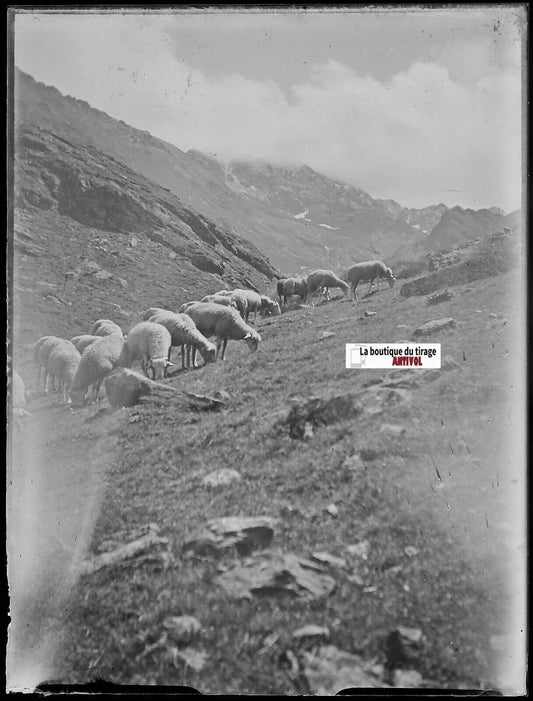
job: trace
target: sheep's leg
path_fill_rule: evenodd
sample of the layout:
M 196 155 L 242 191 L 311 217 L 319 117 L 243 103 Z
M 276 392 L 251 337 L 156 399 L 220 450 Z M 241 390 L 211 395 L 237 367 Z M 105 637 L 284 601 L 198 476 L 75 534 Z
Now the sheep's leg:
M 224 338 L 223 341 L 222 350 L 222 354 L 221 359 L 223 360 L 225 359 L 225 355 L 228 338 Z
M 185 369 L 186 365 L 185 364 L 186 348 L 186 344 L 182 344 L 181 347 L 182 368 L 183 369 Z M 187 368 L 189 364 L 189 348 L 187 345 Z
M 41 377 L 41 372 L 42 368 L 39 364 L 37 376 L 37 391 L 38 395 L 40 393 Z
M 223 339 L 222 338 L 217 336 L 216 341 L 216 357 L 215 355 L 216 360 L 218 360 L 222 343 Z
M 199 367 L 197 365 L 196 359 L 197 357 L 197 349 L 195 346 L 191 345 L 192 364 L 193 368 Z

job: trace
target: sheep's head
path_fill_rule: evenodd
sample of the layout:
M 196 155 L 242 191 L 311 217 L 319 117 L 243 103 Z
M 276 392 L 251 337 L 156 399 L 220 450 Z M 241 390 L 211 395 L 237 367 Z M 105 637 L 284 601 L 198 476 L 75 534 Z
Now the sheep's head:
M 390 289 L 392 289 L 394 285 L 395 281 L 395 277 L 393 275 L 391 268 L 387 268 L 387 279 Z
M 152 369 L 153 379 L 156 380 L 160 379 L 165 376 L 167 367 L 174 365 L 169 361 L 167 357 L 161 357 L 159 358 L 155 358 L 150 360 L 147 366 L 148 369 Z
M 253 331 L 246 334 L 243 339 L 245 341 L 251 352 L 257 351 L 258 345 L 261 340 L 261 336 L 257 332 Z
M 215 361 L 216 357 L 216 348 L 212 343 L 209 348 L 203 349 L 199 349 L 201 355 L 203 359 L 206 364 Z

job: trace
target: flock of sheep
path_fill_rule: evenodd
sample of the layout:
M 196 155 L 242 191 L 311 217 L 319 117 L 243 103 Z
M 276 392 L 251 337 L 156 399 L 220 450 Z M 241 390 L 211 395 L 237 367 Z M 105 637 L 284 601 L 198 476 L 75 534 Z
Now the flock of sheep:
M 37 369 L 37 390 L 47 392 L 50 385 L 58 388 L 59 403 L 71 403 L 77 407 L 85 405 L 89 388 L 92 388 L 92 399 L 96 402 L 103 379 L 117 367 L 130 367 L 138 360 L 144 373 L 156 379 L 162 378 L 171 364 L 171 348 L 181 348 L 182 367 L 196 367 L 196 358 L 198 351 L 206 364 L 219 358 L 224 359 L 228 340 L 243 340 L 252 352 L 257 350 L 262 336 L 248 323 L 252 314 L 254 325 L 258 312 L 263 316 L 280 315 L 282 300 L 285 305 L 290 296 L 299 295 L 304 302 L 318 293 L 329 298 L 329 288 L 338 287 L 346 294 L 350 288 L 352 299 L 356 299 L 355 291 L 359 282 L 369 281 L 371 287 L 375 279 L 385 278 L 392 289 L 394 281 L 391 269 L 379 260 L 353 265 L 342 280 L 330 270 L 315 270 L 305 278 L 291 278 L 278 281 L 277 287 L 280 303 L 249 289 L 225 290 L 182 305 L 177 312 L 151 307 L 144 313 L 142 321 L 136 324 L 125 337 L 121 328 L 111 320 L 101 319 L 94 323 L 88 334 L 76 336 L 68 340 L 53 336 L 43 336 L 34 344 L 33 355 Z M 215 337 L 215 344 L 209 341 L 209 337 Z

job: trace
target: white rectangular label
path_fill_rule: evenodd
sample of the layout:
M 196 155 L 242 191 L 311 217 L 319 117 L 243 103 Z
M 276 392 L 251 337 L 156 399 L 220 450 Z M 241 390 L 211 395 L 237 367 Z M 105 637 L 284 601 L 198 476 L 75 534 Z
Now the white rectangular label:
M 346 343 L 346 369 L 370 369 L 411 368 L 430 369 L 434 368 L 441 369 L 441 343 L 423 343 L 412 342 L 408 343 Z

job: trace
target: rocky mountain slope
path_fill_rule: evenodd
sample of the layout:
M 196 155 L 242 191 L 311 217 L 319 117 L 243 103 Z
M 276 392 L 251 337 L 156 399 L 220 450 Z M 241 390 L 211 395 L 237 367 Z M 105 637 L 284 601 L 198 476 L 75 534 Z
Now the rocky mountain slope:
M 298 168 L 273 167 L 268 165 L 236 163 L 225 165 L 197 151 L 187 153 L 151 135 L 112 118 L 81 100 L 62 95 L 57 89 L 39 83 L 17 69 L 15 81 L 15 119 L 18 126 L 39 126 L 73 143 L 92 146 L 170 191 L 191 208 L 209 219 L 220 228 L 249 240 L 259 248 L 286 274 L 319 266 L 341 268 L 346 260 L 380 256 L 385 257 L 398 247 L 420 243 L 424 239 L 419 230 L 406 221 L 395 218 L 385 206 L 360 189 L 333 181 L 305 166 Z
M 448 249 L 484 235 L 500 232 L 506 224 L 504 213 L 496 208 L 476 210 L 455 207 L 444 212 L 440 220 L 431 232 L 428 238 L 428 249 L 435 251 Z
M 14 305 L 15 343 L 25 344 L 45 333 L 87 332 L 87 322 L 108 315 L 126 325 L 149 305 L 175 308 L 185 301 L 227 286 L 246 286 L 263 290 L 278 273 L 252 244 L 229 233 L 187 207 L 171 193 L 134 172 L 123 164 L 89 146 L 75 145 L 46 130 L 35 127 L 21 128 L 16 131 L 14 182 L 13 297 Z
M 420 209 L 408 208 L 403 206 L 391 199 L 385 200 L 376 200 L 386 208 L 395 219 L 406 222 L 424 234 L 429 234 L 441 219 L 442 216 L 449 208 L 441 202 L 437 205 L 433 205 Z

